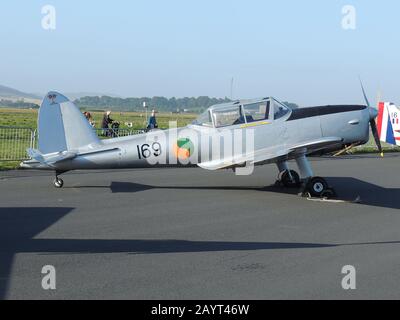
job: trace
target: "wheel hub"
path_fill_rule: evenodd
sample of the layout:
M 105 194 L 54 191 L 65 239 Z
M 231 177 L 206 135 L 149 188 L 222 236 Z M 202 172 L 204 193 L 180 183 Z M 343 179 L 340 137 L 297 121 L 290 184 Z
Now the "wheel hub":
M 313 187 L 314 191 L 318 193 L 322 192 L 324 189 L 324 187 L 322 183 L 320 182 L 318 182 L 314 184 Z

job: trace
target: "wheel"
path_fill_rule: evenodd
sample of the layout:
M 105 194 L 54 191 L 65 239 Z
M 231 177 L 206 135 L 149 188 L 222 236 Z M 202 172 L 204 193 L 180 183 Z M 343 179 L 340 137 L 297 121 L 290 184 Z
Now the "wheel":
M 327 191 L 328 187 L 326 180 L 320 177 L 314 177 L 313 179 L 312 177 L 308 183 L 308 187 L 307 188 L 310 193 L 311 196 L 314 197 L 320 197 Z
M 293 170 L 287 171 L 289 170 L 286 170 L 282 172 L 280 176 L 280 180 L 283 185 L 288 188 L 296 188 L 301 186 L 301 182 L 299 174 L 295 171 Z M 290 175 L 289 173 L 290 171 Z
M 57 188 L 62 188 L 64 183 L 64 181 L 62 179 L 58 178 L 57 177 L 54 181 L 54 186 Z

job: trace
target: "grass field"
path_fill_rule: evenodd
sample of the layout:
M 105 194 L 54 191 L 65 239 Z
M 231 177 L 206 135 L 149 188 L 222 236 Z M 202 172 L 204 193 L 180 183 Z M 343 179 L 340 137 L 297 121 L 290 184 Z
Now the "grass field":
M 0 108 L 0 126 L 14 126 L 23 127 L 36 128 L 37 124 L 37 114 L 38 110 L 16 109 L 4 108 Z
M 37 125 L 37 120 L 38 110 L 17 109 L 5 108 L 0 108 L 0 126 L 12 126 L 36 129 Z M 133 127 L 130 129 L 139 130 L 146 127 L 146 114 L 137 112 L 115 112 L 111 114 L 111 118 L 121 124 L 121 129 L 128 129 L 127 123 L 132 123 Z M 159 113 L 157 116 L 157 121 L 160 129 L 165 129 L 169 127 L 169 121 L 176 121 L 179 127 L 185 126 L 193 121 L 198 116 L 195 114 L 185 114 Z M 377 152 L 373 139 L 371 138 L 370 142 L 364 146 L 355 148 L 351 152 L 356 153 Z M 0 132 L 0 160 L 2 154 L 9 152 L 10 144 Z M 91 112 L 92 115 L 96 124 L 96 128 L 101 128 L 101 121 L 103 116 L 103 112 Z M 0 170 L 16 168 L 19 162 L 0 162 Z M 391 152 L 400 151 L 400 148 L 394 148 L 391 146 L 383 144 L 385 152 Z M 25 149 L 30 146 L 21 145 L 17 147 L 19 150 L 12 150 L 20 154 L 25 154 Z

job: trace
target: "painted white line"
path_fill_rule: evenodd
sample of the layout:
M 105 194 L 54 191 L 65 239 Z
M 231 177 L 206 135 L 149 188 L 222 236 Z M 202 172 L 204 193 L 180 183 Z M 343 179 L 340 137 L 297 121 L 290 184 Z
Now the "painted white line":
M 361 203 L 361 199 L 359 195 L 355 200 L 351 201 L 342 200 L 338 200 L 323 198 L 312 198 L 308 197 L 307 200 L 311 201 L 320 202 L 337 203 Z

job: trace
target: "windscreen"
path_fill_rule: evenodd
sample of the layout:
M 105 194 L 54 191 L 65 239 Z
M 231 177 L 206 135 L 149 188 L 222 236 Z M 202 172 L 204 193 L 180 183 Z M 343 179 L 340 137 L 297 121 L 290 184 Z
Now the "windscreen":
M 290 109 L 289 108 L 278 101 L 277 100 L 273 100 L 274 108 L 274 119 L 276 120 L 281 118 L 287 115 L 290 111 Z
M 211 127 L 213 126 L 211 117 L 210 112 L 209 110 L 208 110 L 199 115 L 197 119 L 192 122 L 193 125 L 195 125 Z
M 223 109 L 221 110 L 214 110 L 213 112 L 214 122 L 216 127 L 223 127 L 241 124 L 245 123 L 244 118 L 241 113 L 241 111 L 240 106 L 235 106 L 235 107 Z
M 259 121 L 266 120 L 269 118 L 270 105 L 270 101 L 265 101 L 263 102 L 256 103 L 245 105 L 244 106 L 244 110 L 247 124 L 248 123 Z

